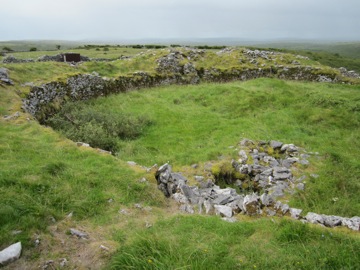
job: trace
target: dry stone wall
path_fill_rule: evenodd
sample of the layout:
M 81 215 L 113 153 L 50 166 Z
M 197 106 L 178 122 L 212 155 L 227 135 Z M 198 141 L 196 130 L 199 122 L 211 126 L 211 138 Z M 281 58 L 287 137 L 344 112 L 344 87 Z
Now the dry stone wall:
M 196 67 L 196 60 L 204 57 L 204 50 L 188 50 L 186 55 L 180 51 L 173 51 L 157 60 L 156 73 L 136 72 L 127 76 L 122 76 L 110 79 L 104 78 L 95 73 L 91 74 L 82 74 L 74 76 L 68 78 L 66 82 L 52 82 L 38 86 L 32 87 L 31 91 L 23 101 L 23 109 L 25 110 L 42 122 L 48 117 L 57 112 L 63 103 L 69 100 L 74 101 L 81 100 L 85 100 L 114 93 L 124 92 L 136 89 L 176 84 L 197 84 L 201 82 L 226 82 L 238 80 L 248 80 L 263 77 L 274 77 L 282 79 L 327 82 L 338 82 L 342 81 L 336 75 L 336 73 L 330 73 L 315 67 L 297 65 L 289 66 L 276 65 L 263 67 L 255 67 L 249 68 L 233 67 L 226 69 L 221 69 L 213 67 L 206 69 Z M 248 50 L 244 52 L 250 57 L 255 57 L 249 60 L 260 58 L 269 59 L 277 54 L 272 52 Z M 231 53 L 231 49 L 225 49 L 217 53 L 220 55 L 223 54 Z M 46 57 L 42 60 L 47 61 L 49 57 Z M 58 55 L 53 57 L 58 59 Z
M 208 214 L 214 213 L 223 217 L 225 221 L 235 222 L 234 215 L 241 213 L 246 215 L 255 216 L 263 215 L 268 216 L 288 216 L 306 223 L 318 224 L 329 227 L 344 226 L 356 231 L 360 231 L 360 217 L 347 218 L 331 215 L 324 215 L 311 212 L 304 215 L 302 209 L 293 208 L 280 200 L 287 196 L 292 195 L 298 190 L 304 190 L 306 176 L 295 177 L 292 172 L 297 164 L 307 166 L 309 163 L 308 158 L 314 153 L 307 153 L 302 149 L 292 144 L 284 144 L 278 141 L 262 142 L 255 142 L 246 139 L 240 142 L 239 160 L 231 162 L 232 166 L 239 173 L 239 179 L 234 178 L 232 184 L 238 187 L 237 189 L 229 187 L 221 188 L 218 184 L 215 176 L 206 180 L 203 176 L 195 176 L 198 185 L 189 186 L 187 178 L 178 172 L 173 172 L 169 164 L 162 165 L 155 174 L 159 188 L 166 197 L 174 199 L 179 205 L 181 211 L 192 214 L 196 212 Z M 243 189 L 243 183 L 252 188 Z M 257 149 L 267 149 L 267 151 L 261 151 Z M 299 167 L 296 167 L 295 171 L 299 172 Z

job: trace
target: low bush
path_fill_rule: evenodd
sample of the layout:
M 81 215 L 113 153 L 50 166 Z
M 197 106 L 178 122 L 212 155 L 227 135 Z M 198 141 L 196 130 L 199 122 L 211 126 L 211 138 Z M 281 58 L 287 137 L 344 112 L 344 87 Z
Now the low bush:
M 134 116 L 129 114 L 107 113 L 95 110 L 94 108 L 86 107 L 86 103 L 67 103 L 60 111 L 60 112 L 46 121 L 48 125 L 64 134 L 67 137 L 75 141 L 80 141 L 88 143 L 93 147 L 96 147 L 113 152 L 118 151 L 118 147 L 119 139 L 124 140 L 129 140 L 134 139 L 141 135 L 145 127 L 149 125 L 151 122 L 146 116 Z

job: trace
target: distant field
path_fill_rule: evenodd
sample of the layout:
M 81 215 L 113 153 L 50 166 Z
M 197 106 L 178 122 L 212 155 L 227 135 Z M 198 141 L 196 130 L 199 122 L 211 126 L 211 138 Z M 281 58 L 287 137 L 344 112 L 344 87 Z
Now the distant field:
M 331 66 L 336 68 L 345 67 L 349 70 L 354 70 L 360 74 L 360 42 L 354 42 L 352 43 L 332 43 L 328 44 L 304 43 L 273 43 L 259 44 L 254 46 L 261 48 L 270 48 L 279 49 L 279 50 L 307 56 L 313 60 L 318 61 L 322 64 Z

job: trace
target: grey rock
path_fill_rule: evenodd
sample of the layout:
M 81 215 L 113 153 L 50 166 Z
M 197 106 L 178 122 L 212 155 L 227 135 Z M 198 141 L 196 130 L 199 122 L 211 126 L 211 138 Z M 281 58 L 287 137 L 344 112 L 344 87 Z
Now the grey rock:
M 288 179 L 292 177 L 292 173 L 291 172 L 288 168 L 284 167 L 275 167 L 273 172 L 274 180 L 276 181 L 280 180 L 284 180 Z
M 323 224 L 328 227 L 333 227 L 342 225 L 343 219 L 343 218 L 338 216 L 334 216 L 322 215 L 324 223 Z
M 184 204 L 189 203 L 189 201 L 185 195 L 180 193 L 174 193 L 172 196 L 172 197 L 177 203 Z
M 199 198 L 195 193 L 192 188 L 187 185 L 182 185 L 181 184 L 180 189 L 186 198 L 193 204 L 197 204 L 199 202 Z
M 303 191 L 305 190 L 305 184 L 303 183 L 299 183 L 296 185 L 296 189 Z
M 290 190 L 288 182 L 283 181 L 279 181 L 277 182 L 267 189 L 269 193 L 270 194 L 274 197 L 279 197 L 284 196 L 284 192 L 287 190 Z
M 283 215 L 284 214 L 285 215 L 290 209 L 289 205 L 287 204 L 282 204 L 280 209 Z
M 307 159 L 311 156 L 308 154 L 300 154 L 300 158 L 303 159 Z
M 215 211 L 216 214 L 222 216 L 222 217 L 226 217 L 231 218 L 233 216 L 232 209 L 231 207 L 223 205 L 214 205 Z
M 305 181 L 307 177 L 304 175 L 302 176 L 297 179 L 296 178 L 296 182 L 297 182 L 301 183 Z
M 280 150 L 283 152 L 285 152 L 285 151 L 290 153 L 297 152 L 298 150 L 298 148 L 293 144 L 283 144 Z
M 259 165 L 253 165 L 252 168 L 251 174 L 254 175 L 255 175 L 259 174 L 268 169 L 270 168 Z
M 215 205 L 224 205 L 234 200 L 234 198 L 230 195 L 218 194 L 220 195 L 217 195 L 215 199 L 211 202 Z
M 9 116 L 6 115 L 2 118 L 4 118 L 4 120 L 8 121 L 15 120 L 20 117 L 20 112 L 17 112 Z
M 243 202 L 243 208 L 248 215 L 254 215 L 258 214 L 260 209 L 259 200 L 259 196 L 255 194 L 250 194 L 252 195 L 246 195 Z
M 267 216 L 275 216 L 276 214 L 276 212 L 270 209 L 266 209 L 266 212 Z
M 132 161 L 127 161 L 127 164 L 131 166 L 135 166 L 138 164 L 136 162 Z
M 302 209 L 292 208 L 289 209 L 290 214 L 293 219 L 299 219 L 302 212 Z
M 170 176 L 172 180 L 172 181 L 175 185 L 179 186 L 183 185 L 187 183 L 187 179 L 180 173 L 171 173 Z
M 271 140 L 270 143 L 270 147 L 272 147 L 274 149 L 281 149 L 281 148 L 283 144 L 282 142 Z
M 60 264 L 59 262 L 60 268 L 66 267 L 64 266 L 67 266 L 68 262 L 69 261 L 65 258 L 62 258 L 61 260 L 60 258 Z M 102 245 L 100 247 L 101 249 L 109 251 L 109 248 L 106 247 Z
M 324 221 L 323 216 L 312 212 L 309 212 L 305 217 L 306 220 L 311 223 L 316 224 L 324 224 Z
M 186 213 L 193 214 L 194 214 L 194 210 L 192 206 L 188 204 L 185 204 L 181 205 L 179 209 L 184 212 Z
M 245 151 L 244 150 L 240 150 L 239 153 L 240 160 L 239 161 L 240 163 L 245 164 L 247 162 L 248 158 L 248 157 Z
M 273 168 L 279 166 L 280 164 L 276 159 L 272 159 L 271 161 L 270 159 L 269 165 Z
M 86 233 L 73 228 L 71 228 L 70 231 L 71 235 L 74 235 L 78 237 L 79 238 L 84 239 L 88 239 L 89 237 L 90 236 Z
M 307 166 L 311 163 L 309 161 L 305 159 L 302 159 L 298 162 L 302 165 Z
M 262 204 L 262 205 L 267 206 L 273 205 L 274 204 L 274 200 L 272 196 L 266 193 L 265 193 L 260 196 L 260 200 Z
M 342 220 L 342 224 L 343 226 L 347 226 L 348 228 L 352 230 L 359 231 L 360 229 L 360 217 L 354 216 L 356 217 L 349 218 L 345 218 Z
M 261 177 L 258 179 L 263 180 L 268 180 L 270 175 L 271 176 L 272 176 L 273 170 L 271 167 L 270 169 L 266 169 L 266 170 L 260 173 L 259 177 Z
M 204 200 L 203 205 L 204 205 L 206 214 L 209 214 L 210 213 L 212 209 L 212 205 L 211 205 L 210 201 L 206 200 Z
M 241 146 L 245 146 L 247 147 L 255 145 L 255 143 L 251 140 L 244 138 L 240 143 Z
M 250 174 L 252 171 L 252 167 L 246 164 L 241 166 L 238 168 L 238 171 L 242 174 Z
M 286 158 L 286 159 L 282 161 L 282 166 L 288 168 L 290 168 L 292 165 L 293 164 L 299 161 L 298 158 L 294 158 L 293 157 L 289 158 Z
M 314 174 L 310 174 L 311 179 L 312 178 L 316 178 L 314 179 L 319 178 L 319 175 L 315 174 Z
M 1 251 L 0 252 L 0 266 L 4 266 L 10 263 L 15 261 L 20 258 L 22 247 L 21 242 L 18 242 L 6 248 Z

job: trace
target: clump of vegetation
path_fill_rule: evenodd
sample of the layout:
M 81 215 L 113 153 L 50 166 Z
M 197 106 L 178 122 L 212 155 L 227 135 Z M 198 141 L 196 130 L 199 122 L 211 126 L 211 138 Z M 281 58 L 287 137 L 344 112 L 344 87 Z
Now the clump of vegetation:
M 63 134 L 67 137 L 75 141 L 80 141 L 88 143 L 93 147 L 97 147 L 108 151 L 115 152 L 119 150 L 118 145 L 119 139 L 124 140 L 129 140 L 134 139 L 141 135 L 146 126 L 150 125 L 151 121 L 146 116 L 134 116 L 130 114 L 117 114 L 98 111 L 91 107 L 87 107 L 85 103 L 66 103 L 59 113 L 48 119 L 46 123 Z
M 32 47 L 28 50 L 31 52 L 37 51 L 37 48 L 36 47 Z

